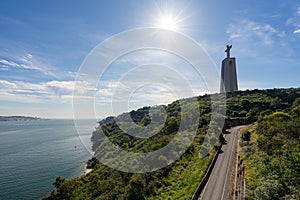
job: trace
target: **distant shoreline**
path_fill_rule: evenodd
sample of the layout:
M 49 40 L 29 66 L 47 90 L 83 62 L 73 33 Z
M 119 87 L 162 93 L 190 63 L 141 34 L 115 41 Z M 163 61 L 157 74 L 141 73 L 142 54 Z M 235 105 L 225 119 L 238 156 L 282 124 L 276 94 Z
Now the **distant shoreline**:
M 0 121 L 26 121 L 41 120 L 47 120 L 45 119 L 40 118 L 36 117 L 22 116 L 21 116 L 0 116 Z

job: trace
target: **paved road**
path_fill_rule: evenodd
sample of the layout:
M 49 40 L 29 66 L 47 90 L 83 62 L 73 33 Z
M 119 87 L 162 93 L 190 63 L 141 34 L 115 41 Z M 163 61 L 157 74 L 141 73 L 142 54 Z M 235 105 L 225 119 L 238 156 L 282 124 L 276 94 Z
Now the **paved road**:
M 226 143 L 222 147 L 222 153 L 220 153 L 214 168 L 205 188 L 200 196 L 199 200 L 226 200 L 229 198 L 229 194 L 232 184 L 230 181 L 234 168 L 234 162 L 236 154 L 238 142 L 237 143 L 238 137 L 238 131 L 242 126 L 237 127 L 230 128 L 230 133 L 225 135 Z

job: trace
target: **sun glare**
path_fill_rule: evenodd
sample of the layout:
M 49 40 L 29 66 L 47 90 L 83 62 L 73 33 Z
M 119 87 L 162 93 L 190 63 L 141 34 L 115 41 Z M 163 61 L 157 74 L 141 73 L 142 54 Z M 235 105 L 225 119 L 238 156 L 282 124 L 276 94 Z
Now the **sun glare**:
M 164 0 L 159 3 L 155 3 L 156 8 L 155 9 L 151 14 L 150 12 L 151 21 L 149 21 L 150 26 L 153 27 L 170 30 L 178 32 L 182 32 L 187 30 L 188 26 L 188 20 L 186 19 L 190 18 L 191 13 L 187 13 L 187 9 L 189 5 L 190 4 L 177 3 L 171 2 L 171 4 L 168 0 Z
M 164 29 L 173 30 L 173 31 L 178 29 L 178 23 L 176 19 L 171 15 L 161 15 L 158 20 L 157 26 L 160 28 Z

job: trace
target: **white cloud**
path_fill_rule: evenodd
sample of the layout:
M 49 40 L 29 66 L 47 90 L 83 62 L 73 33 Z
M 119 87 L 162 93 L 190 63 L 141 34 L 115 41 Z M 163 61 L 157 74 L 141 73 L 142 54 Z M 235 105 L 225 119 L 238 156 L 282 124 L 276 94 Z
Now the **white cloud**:
M 0 64 L 1 64 L 8 67 L 19 68 L 28 69 L 39 70 L 39 68 L 37 68 L 37 67 L 24 64 L 20 64 L 12 61 L 9 61 L 5 59 L 0 59 Z
M 3 88 L 10 88 L 15 89 L 17 87 L 15 83 L 4 80 L 0 80 L 0 89 Z
M 14 81 L 0 80 L 0 100 L 11 101 L 25 103 L 39 102 L 56 101 L 61 101 L 66 102 L 67 100 L 70 104 L 73 97 L 73 89 L 76 81 L 53 81 L 37 83 L 33 83 L 20 81 Z M 77 90 L 84 91 L 80 94 L 76 94 L 75 98 L 83 98 L 92 97 L 93 88 L 86 82 L 77 83 Z
M 291 17 L 287 19 L 286 24 L 288 26 L 292 26 L 294 30 L 293 33 L 296 34 L 300 33 L 300 6 L 298 7 L 296 13 L 295 11 L 292 17 L 291 15 Z
M 96 111 L 103 112 L 109 108 L 112 103 L 115 107 L 114 109 L 115 115 L 129 110 L 138 108 L 147 105 L 160 105 L 169 103 L 177 99 L 191 97 L 189 96 L 194 96 L 200 92 L 202 88 L 200 89 L 195 86 L 199 86 L 199 77 L 197 82 L 187 82 L 191 77 L 188 78 L 181 73 L 171 68 L 158 65 L 152 64 L 150 65 L 140 66 L 128 71 L 119 81 L 113 82 L 113 80 L 107 80 L 99 83 L 100 87 L 95 96 L 95 102 L 98 108 Z M 100 116 L 111 115 L 112 113 L 107 112 L 104 114 L 97 114 Z M 185 72 L 189 70 L 188 66 L 184 65 L 185 69 Z
M 56 78 L 63 77 L 74 77 L 74 74 L 71 74 L 67 72 L 62 72 L 58 70 L 50 64 L 46 62 L 41 58 L 33 55 L 29 53 L 24 56 L 14 55 L 6 55 L 4 59 L 0 57 L 0 70 L 3 70 L 8 71 L 13 69 L 17 70 L 18 69 L 28 70 L 28 73 L 31 73 L 31 70 L 42 73 L 43 75 L 47 75 L 47 76 Z
M 229 37 L 230 40 L 235 39 L 241 37 L 241 35 L 232 33 Z
M 74 89 L 74 81 L 51 81 L 43 84 L 45 85 L 45 86 L 53 89 L 56 90 L 64 91 L 68 93 L 72 92 Z
M 9 71 L 10 69 L 11 68 L 5 65 L 0 64 L 0 70 L 5 71 Z
M 295 34 L 300 33 L 300 29 L 298 29 L 294 31 Z
M 229 24 L 227 28 L 227 34 L 229 35 L 229 39 L 232 40 L 237 40 L 248 43 L 253 42 L 257 44 L 272 45 L 280 38 L 284 37 L 285 33 L 281 31 L 277 30 L 269 24 L 257 23 L 259 22 L 252 21 L 248 19 L 241 19 L 243 20 L 238 20 L 233 23 Z
M 96 90 L 95 85 L 88 83 L 94 81 L 94 84 L 98 81 L 98 77 L 91 79 L 88 74 L 85 77 L 82 73 L 90 73 L 84 70 L 80 75 L 78 80 L 89 80 L 85 81 L 77 82 L 73 96 L 73 90 L 75 85 L 75 81 L 68 81 L 54 80 L 46 82 L 35 83 L 31 83 L 23 81 L 6 81 L 2 88 L 0 85 L 0 93 L 5 95 L 0 95 L 0 100 L 6 100 L 25 103 L 38 102 L 66 102 L 71 103 L 71 99 L 75 99 L 80 107 L 87 105 L 85 102 L 92 102 L 89 100 L 94 100 L 102 106 L 101 109 L 105 110 L 111 102 L 112 97 L 117 91 L 116 98 L 122 103 L 127 101 L 126 97 L 133 97 L 131 100 L 132 104 L 131 107 L 139 107 L 142 105 L 148 105 L 169 103 L 173 100 L 185 97 L 192 96 L 194 91 L 201 91 L 195 89 L 194 85 L 199 86 L 198 81 L 193 85 L 189 85 L 189 80 L 200 79 L 202 78 L 192 66 L 180 57 L 163 51 L 155 50 L 147 50 L 149 51 L 134 52 L 134 54 L 122 57 L 105 71 L 109 75 L 106 77 L 101 77 L 104 81 Z M 6 62 L 14 61 L 11 65 L 18 64 L 25 64 L 29 66 L 44 66 L 35 64 L 40 62 L 31 54 L 21 57 L 18 61 L 11 59 Z M 174 91 L 161 87 L 149 87 L 146 83 L 160 83 L 173 88 Z M 201 60 L 198 54 L 194 56 L 192 55 L 189 57 L 197 61 Z M 73 76 L 74 72 L 66 72 L 69 76 Z M 185 51 L 190 56 L 189 49 Z M 175 90 L 179 95 L 173 95 Z M 144 90 L 140 86 L 146 86 Z M 140 65 L 145 67 L 138 68 Z M 126 68 L 129 64 L 131 66 Z M 99 116 L 106 116 L 102 114 Z M 191 91 L 189 94 L 189 88 Z

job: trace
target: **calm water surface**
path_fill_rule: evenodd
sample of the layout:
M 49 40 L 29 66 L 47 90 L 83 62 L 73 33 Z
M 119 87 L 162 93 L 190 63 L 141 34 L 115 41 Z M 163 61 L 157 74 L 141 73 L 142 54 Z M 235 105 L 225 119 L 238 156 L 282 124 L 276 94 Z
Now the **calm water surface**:
M 41 120 L 37 121 L 11 122 L 0 122 L 0 200 L 29 199 L 38 199 L 54 189 L 52 183 L 58 175 L 66 178 L 70 178 L 78 176 L 83 173 L 85 162 L 92 157 L 91 153 L 91 144 L 90 139 L 93 131 L 97 125 L 96 120 L 80 120 L 77 127 L 80 129 L 80 138 L 76 130 L 73 120 Z

